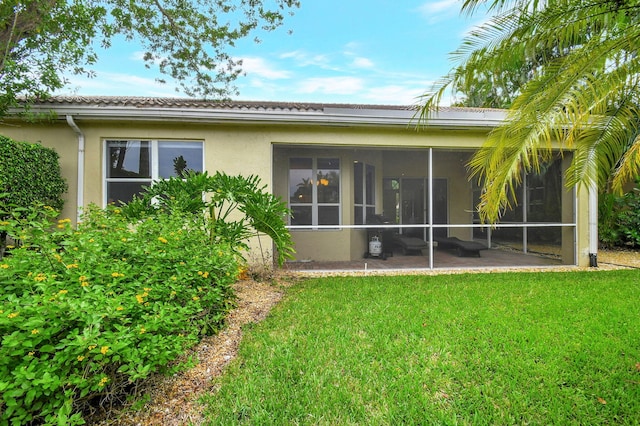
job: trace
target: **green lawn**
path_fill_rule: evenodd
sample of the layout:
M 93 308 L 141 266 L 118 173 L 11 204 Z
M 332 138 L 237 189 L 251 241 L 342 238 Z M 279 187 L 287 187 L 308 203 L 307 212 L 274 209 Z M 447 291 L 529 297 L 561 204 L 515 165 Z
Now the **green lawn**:
M 359 277 L 309 279 L 289 289 L 286 299 L 276 307 L 267 320 L 246 330 L 238 357 L 219 381 L 218 391 L 205 397 L 210 424 L 316 424 L 323 425 L 476 424 L 640 424 L 640 273 L 636 271 L 613 271 L 609 272 L 505 273 L 425 276 Z

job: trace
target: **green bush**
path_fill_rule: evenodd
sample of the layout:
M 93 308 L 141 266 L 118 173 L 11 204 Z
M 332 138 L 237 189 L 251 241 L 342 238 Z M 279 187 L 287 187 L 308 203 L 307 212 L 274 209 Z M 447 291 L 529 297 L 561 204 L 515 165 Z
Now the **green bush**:
M 637 180 L 635 188 L 620 197 L 611 193 L 600 194 L 599 199 L 599 223 L 598 225 L 599 237 L 601 244 L 607 247 L 616 247 L 614 246 L 636 248 L 640 247 L 640 180 Z
M 280 266 L 288 259 L 292 258 L 295 252 L 290 234 L 286 227 L 286 218 L 290 211 L 285 203 L 268 192 L 257 176 L 230 176 L 220 172 L 210 177 L 206 172 L 202 173 L 187 171 L 179 178 L 173 177 L 169 179 L 156 182 L 124 207 L 126 215 L 134 219 L 159 213 L 181 212 L 191 215 L 192 219 L 206 224 L 211 242 L 215 243 L 222 242 L 230 244 L 232 248 L 248 249 L 246 242 L 249 238 L 265 234 L 272 239 L 276 249 L 276 260 Z
M 0 165 L 0 202 L 26 207 L 35 202 L 39 202 L 61 210 L 64 202 L 62 195 L 67 189 L 66 183 L 61 176 L 59 157 L 56 151 L 38 144 L 23 142 L 18 142 L 4 136 L 0 136 L 0 157 L 2 161 Z
M 67 189 L 67 185 L 61 175 L 58 153 L 52 149 L 36 144 L 24 142 L 18 142 L 4 136 L 0 136 L 0 191 L 0 203 L 25 208 L 36 202 L 51 206 L 57 209 L 62 209 L 64 202 L 62 195 Z M 3 256 L 6 239 L 6 235 L 0 231 L 0 260 Z M 0 212 L 0 221 L 4 218 Z
M 0 332 L 3 337 L 0 352 L 0 417 L 3 423 L 21 424 L 32 421 L 49 424 L 79 424 L 83 422 L 83 410 L 100 399 L 122 394 L 130 385 L 154 372 L 162 371 L 188 347 L 196 343 L 202 334 L 217 332 L 233 302 L 231 284 L 235 281 L 238 271 L 237 257 L 227 244 L 207 245 L 207 230 L 177 212 L 163 214 L 131 224 L 116 206 L 107 209 L 89 208 L 77 230 L 71 228 L 69 218 L 52 222 L 58 213 L 48 206 L 25 213 L 18 212 L 0 223 L 0 229 L 24 243 L 0 262 Z

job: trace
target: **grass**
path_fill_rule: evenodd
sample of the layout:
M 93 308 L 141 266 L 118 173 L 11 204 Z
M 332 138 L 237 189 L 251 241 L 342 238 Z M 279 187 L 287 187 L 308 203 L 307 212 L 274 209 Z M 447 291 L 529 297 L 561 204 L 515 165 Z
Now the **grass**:
M 290 289 L 288 295 L 267 320 L 246 330 L 238 357 L 219 381 L 217 391 L 205 397 L 209 424 L 393 425 L 404 424 L 537 424 L 640 424 L 640 281 L 636 271 L 613 271 L 609 272 L 521 273 L 425 276 L 355 277 L 309 279 Z

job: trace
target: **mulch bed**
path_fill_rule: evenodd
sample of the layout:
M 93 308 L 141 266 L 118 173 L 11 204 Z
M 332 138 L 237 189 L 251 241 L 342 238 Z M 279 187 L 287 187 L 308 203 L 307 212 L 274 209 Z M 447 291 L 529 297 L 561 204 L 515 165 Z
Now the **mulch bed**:
M 185 361 L 191 358 L 197 360 L 197 364 L 192 368 L 169 377 L 162 375 L 154 375 L 137 388 L 136 394 L 148 399 L 144 407 L 133 410 L 126 406 L 115 409 L 101 410 L 92 417 L 88 418 L 88 423 L 101 426 L 122 425 L 161 425 L 165 426 L 198 425 L 203 423 L 202 413 L 203 407 L 198 401 L 199 397 L 212 389 L 213 378 L 221 375 L 227 365 L 235 358 L 242 335 L 242 327 L 250 323 L 256 323 L 264 319 L 274 305 L 280 301 L 284 293 L 283 287 L 290 285 L 295 281 L 286 277 L 277 280 L 278 284 L 265 283 L 247 279 L 238 281 L 234 286 L 237 297 L 237 307 L 229 314 L 225 328 L 218 335 L 206 337 L 178 361 Z

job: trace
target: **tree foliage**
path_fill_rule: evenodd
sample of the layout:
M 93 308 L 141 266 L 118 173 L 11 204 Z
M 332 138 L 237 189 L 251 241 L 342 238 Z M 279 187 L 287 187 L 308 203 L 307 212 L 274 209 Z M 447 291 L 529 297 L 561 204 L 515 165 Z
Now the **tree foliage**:
M 241 71 L 242 63 L 229 55 L 228 50 L 237 40 L 248 36 L 256 30 L 270 31 L 281 25 L 286 13 L 299 5 L 299 0 L 32 0 L 3 0 L 0 6 L 0 117 L 10 107 L 16 105 L 16 98 L 22 96 L 28 99 L 43 97 L 66 84 L 65 73 L 92 75 L 91 66 L 97 61 L 96 46 L 109 47 L 117 36 L 140 42 L 145 50 L 144 59 L 147 67 L 156 66 L 162 74 L 172 77 L 188 95 L 207 97 L 226 97 L 235 90 L 230 85 Z
M 477 152 L 469 163 L 472 177 L 480 180 L 484 190 L 478 207 L 483 221 L 496 222 L 502 211 L 512 206 L 523 171 L 538 171 L 543 163 L 551 158 L 553 149 L 558 146 L 573 151 L 572 163 L 565 174 L 567 186 L 584 185 L 589 188 L 602 187 L 609 183 L 614 190 L 621 191 L 625 183 L 633 180 L 640 170 L 640 103 L 638 87 L 640 83 L 640 0 L 549 0 L 465 0 L 462 10 L 473 14 L 478 7 L 487 5 L 493 17 L 468 35 L 454 55 L 460 64 L 423 96 L 420 117 L 427 120 L 449 88 L 472 87 L 488 74 L 498 75 L 505 70 L 521 69 L 530 70 L 528 82 L 521 86 L 509 110 L 504 124 L 492 131 L 483 147 Z

